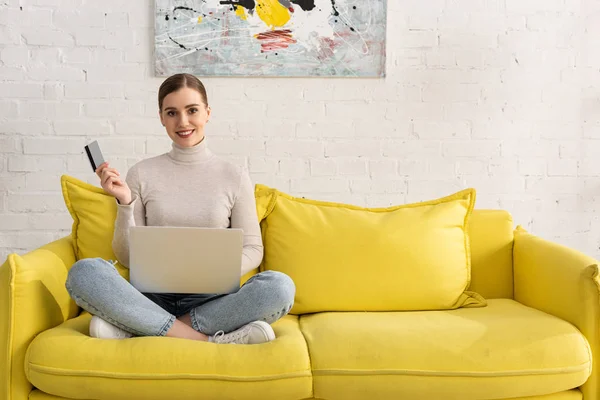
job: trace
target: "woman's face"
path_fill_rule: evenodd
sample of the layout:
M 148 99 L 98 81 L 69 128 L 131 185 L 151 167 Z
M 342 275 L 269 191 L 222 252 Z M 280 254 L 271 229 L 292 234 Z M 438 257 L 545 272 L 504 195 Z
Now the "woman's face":
M 193 89 L 185 87 L 167 95 L 163 100 L 162 110 L 159 111 L 161 122 L 164 125 L 169 136 L 174 142 L 182 147 L 190 147 L 199 143 L 204 137 L 204 126 L 208 122 L 210 114 L 210 108 L 206 106 L 200 93 Z

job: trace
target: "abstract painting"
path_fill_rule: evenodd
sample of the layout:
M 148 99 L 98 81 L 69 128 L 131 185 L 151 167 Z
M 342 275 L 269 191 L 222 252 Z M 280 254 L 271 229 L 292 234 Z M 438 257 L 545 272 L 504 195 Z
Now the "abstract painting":
M 186 72 L 201 76 L 284 76 L 385 77 L 387 0 L 156 0 L 155 19 L 155 71 L 157 76 L 166 76 L 176 73 Z

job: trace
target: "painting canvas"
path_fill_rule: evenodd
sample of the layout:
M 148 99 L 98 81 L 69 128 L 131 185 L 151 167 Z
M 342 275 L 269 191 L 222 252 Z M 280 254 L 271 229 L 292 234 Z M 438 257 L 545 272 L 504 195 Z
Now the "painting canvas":
M 155 0 L 155 71 L 158 76 L 166 76 L 176 73 L 186 72 L 201 76 L 287 76 L 384 77 L 385 73 L 386 50 L 385 46 L 386 32 L 387 0 Z

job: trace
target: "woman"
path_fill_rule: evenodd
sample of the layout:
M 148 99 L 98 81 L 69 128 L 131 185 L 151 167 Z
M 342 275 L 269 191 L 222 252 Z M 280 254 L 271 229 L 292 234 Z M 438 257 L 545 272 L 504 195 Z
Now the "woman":
M 211 113 L 204 85 L 191 74 L 177 74 L 166 79 L 158 91 L 159 118 L 173 142 L 171 152 L 139 162 L 130 169 L 124 182 L 117 170 L 104 163 L 96 171 L 101 180 L 102 189 L 116 198 L 118 208 L 113 241 L 113 247 L 117 260 L 128 267 L 129 254 L 128 231 L 131 226 L 196 226 L 220 228 L 241 228 L 244 233 L 241 273 L 245 274 L 258 266 L 263 258 L 262 238 L 257 219 L 253 187 L 245 170 L 217 157 L 208 149 L 204 131 Z M 141 293 L 120 276 L 112 263 L 100 258 L 78 260 L 70 270 L 66 285 L 68 291 L 77 304 L 94 315 L 90 324 L 90 336 L 102 338 L 127 338 L 133 336 L 168 336 L 220 343 L 255 344 L 273 340 L 275 336 L 270 324 L 288 313 L 292 306 L 295 293 L 294 283 L 286 274 L 273 271 L 262 272 L 252 277 L 235 293 L 224 295 L 200 294 L 190 295 Z

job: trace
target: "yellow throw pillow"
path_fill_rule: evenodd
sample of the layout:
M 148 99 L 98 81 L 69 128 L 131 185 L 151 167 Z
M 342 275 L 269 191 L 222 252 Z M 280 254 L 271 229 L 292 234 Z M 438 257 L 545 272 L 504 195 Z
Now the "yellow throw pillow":
M 474 206 L 476 194 L 474 189 L 467 189 L 447 197 L 420 203 L 381 208 L 365 208 L 343 204 L 298 198 L 260 184 L 254 188 L 265 250 L 261 270 L 276 270 L 288 274 L 296 284 L 295 305 L 290 312 L 297 314 L 330 311 L 393 311 L 453 309 L 468 306 L 483 306 L 487 303 L 479 294 L 466 291 L 470 282 L 470 254 L 468 232 L 468 222 Z
M 72 228 L 72 236 L 76 257 L 78 259 L 99 257 L 108 260 L 117 260 L 112 248 L 112 242 L 114 231 L 114 224 L 117 212 L 117 204 L 113 196 L 106 193 L 102 188 L 92 185 L 70 176 L 62 175 L 61 180 L 62 190 L 65 203 L 74 221 Z M 123 278 L 129 279 L 129 270 L 117 262 L 116 267 Z M 250 277 L 257 273 L 259 269 L 255 269 L 242 277 L 241 284 L 245 283 Z
M 72 234 L 73 243 L 77 259 L 101 257 L 106 260 L 117 260 L 112 248 L 112 242 L 117 209 L 117 205 L 114 197 L 106 193 L 102 188 L 92 185 L 70 176 L 64 175 L 60 178 L 65 203 L 73 219 Z M 128 280 L 129 270 L 117 262 L 116 267 L 120 274 Z

